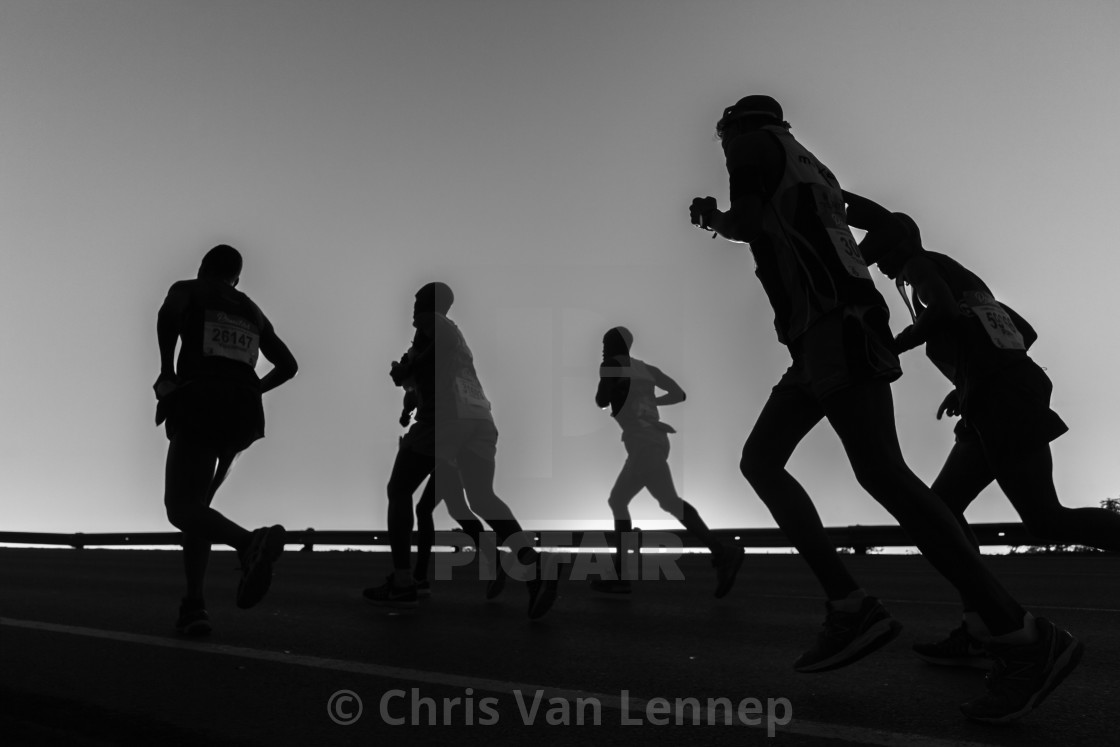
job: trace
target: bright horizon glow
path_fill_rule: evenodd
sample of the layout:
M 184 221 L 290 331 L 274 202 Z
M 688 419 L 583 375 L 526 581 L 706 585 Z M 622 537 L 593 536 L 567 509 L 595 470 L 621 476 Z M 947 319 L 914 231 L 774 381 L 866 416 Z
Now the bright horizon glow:
M 686 222 L 691 197 L 711 194 L 727 205 L 727 178 L 713 128 L 722 108 L 747 93 L 771 93 L 782 103 L 795 135 L 837 174 L 843 187 L 915 216 L 929 247 L 963 261 L 1034 325 L 1040 337 L 1031 354 L 1054 379 L 1054 408 L 1071 427 L 1053 446 L 1057 492 L 1066 506 L 1093 506 L 1117 493 L 1117 349 L 1108 325 L 1120 263 L 1111 225 L 1120 166 L 1120 99 L 1105 94 L 1120 77 L 1114 37 L 1120 6 L 1103 0 L 910 3 L 612 2 L 356 3 L 345 0 L 215 3 L 8 1 L 0 25 L 5 110 L 0 117 L 0 235 L 7 250 L 0 299 L 3 386 L 0 390 L 0 530 L 56 532 L 170 531 L 161 502 L 166 438 L 153 426 L 157 310 L 171 282 L 192 276 L 209 246 L 228 241 L 246 256 L 241 286 L 265 310 L 302 365 L 298 378 L 266 397 L 267 437 L 244 454 L 214 505 L 240 524 L 341 529 L 384 529 L 385 487 L 397 444 L 400 392 L 388 381 L 388 364 L 408 347 L 412 293 L 438 276 L 457 292 L 451 314 L 470 342 L 501 433 L 496 488 L 528 530 L 610 526 L 607 496 L 625 456 L 616 425 L 592 403 L 602 332 L 620 323 L 635 331 L 634 354 L 665 369 L 689 394 L 686 402 L 661 411 L 677 429 L 670 462 L 678 488 L 712 527 L 768 527 L 774 521 L 737 470 L 742 442 L 789 357 L 774 337 L 771 311 L 745 248 L 709 239 Z M 911 352 L 894 392 L 902 448 L 918 477 L 932 482 L 950 447 L 952 424 L 932 417 L 949 386 L 919 352 Z M 821 424 L 789 463 L 829 526 L 894 523 L 856 484 L 836 436 Z M 974 522 L 1017 521 L 1013 508 L 994 486 L 968 512 Z M 650 528 L 678 526 L 644 493 L 632 505 L 635 522 Z M 874 272 L 899 330 L 908 315 L 891 284 Z M 436 528 L 453 526 L 440 508 Z

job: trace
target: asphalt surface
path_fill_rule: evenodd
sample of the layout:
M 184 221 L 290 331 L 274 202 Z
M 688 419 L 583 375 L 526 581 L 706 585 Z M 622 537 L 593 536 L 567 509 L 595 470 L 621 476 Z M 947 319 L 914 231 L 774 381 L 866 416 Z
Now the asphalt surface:
M 983 672 L 929 667 L 909 651 L 913 641 L 938 639 L 956 625 L 959 614 L 952 589 L 918 556 L 851 557 L 852 571 L 905 627 L 899 639 L 870 657 L 838 671 L 810 676 L 793 672 L 792 661 L 811 644 L 823 620 L 822 596 L 801 559 L 794 555 L 748 556 L 734 590 L 721 601 L 712 597 L 716 577 L 704 556 L 680 560 L 685 581 L 636 581 L 632 596 L 607 597 L 590 592 L 585 581 L 565 581 L 554 609 L 540 621 L 528 621 L 526 588 L 512 582 L 498 600 L 486 603 L 475 566 L 457 569 L 454 579 L 435 583 L 433 597 L 411 613 L 372 607 L 359 598 L 362 587 L 378 584 L 389 569 L 388 555 L 352 552 L 286 553 L 277 566 L 273 589 L 262 603 L 248 612 L 235 608 L 236 558 L 230 553 L 213 554 L 207 600 L 215 632 L 205 639 L 182 639 L 172 630 L 182 586 L 178 553 L 153 551 L 0 549 L 0 742 L 6 745 L 375 745 L 389 738 L 412 745 L 729 744 L 841 745 L 1111 745 L 1120 739 L 1120 556 L 990 557 L 989 561 L 1024 605 L 1074 632 L 1087 646 L 1082 664 L 1039 708 L 1008 727 L 971 724 L 959 712 L 958 704 L 984 692 Z

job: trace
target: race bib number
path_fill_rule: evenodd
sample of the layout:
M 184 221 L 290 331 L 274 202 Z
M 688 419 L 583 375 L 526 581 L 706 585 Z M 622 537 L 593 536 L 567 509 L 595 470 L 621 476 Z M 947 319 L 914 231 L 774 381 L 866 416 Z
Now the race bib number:
M 977 317 L 992 342 L 997 348 L 1009 350 L 1025 350 L 1026 346 L 1022 335 L 1013 322 L 1010 316 L 1006 311 L 990 294 L 981 292 L 967 292 L 964 297 L 964 303 L 968 310 Z
M 208 357 L 221 357 L 237 361 L 255 367 L 258 359 L 260 338 L 258 327 L 240 316 L 219 311 L 206 310 L 203 331 L 203 356 Z
M 467 376 L 458 376 L 455 380 L 455 390 L 459 404 L 473 409 L 490 410 L 490 404 L 477 380 Z
M 871 275 L 855 240 L 847 226 L 846 213 L 842 198 L 839 193 L 820 185 L 814 185 L 812 189 L 816 202 L 816 211 L 823 224 L 840 261 L 848 274 L 856 278 L 871 280 Z

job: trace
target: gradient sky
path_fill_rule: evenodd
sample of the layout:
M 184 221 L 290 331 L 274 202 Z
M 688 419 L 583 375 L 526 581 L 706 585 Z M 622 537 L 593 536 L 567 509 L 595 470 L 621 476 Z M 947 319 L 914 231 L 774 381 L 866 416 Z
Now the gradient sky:
M 835 172 L 843 186 L 917 218 L 929 248 L 957 257 L 1033 323 L 1041 337 L 1031 352 L 1055 380 L 1054 406 L 1072 429 L 1054 444 L 1058 491 L 1067 506 L 1088 506 L 1119 493 L 1114 295 L 1119 261 L 1113 223 L 1120 186 L 1119 6 L 1111 0 L 716 2 L 488 0 L 438 1 L 1 0 L 0 10 L 0 238 L 3 244 L 0 530 L 65 532 L 168 530 L 161 499 L 166 437 L 153 425 L 157 311 L 171 282 L 194 276 L 203 253 L 215 243 L 231 242 L 246 256 L 241 288 L 261 305 L 302 364 L 299 377 L 266 397 L 267 437 L 244 454 L 215 504 L 237 522 L 331 529 L 384 528 L 387 478 L 397 445 L 400 392 L 386 374 L 409 343 L 412 293 L 437 277 L 457 291 L 451 315 L 470 341 L 500 430 L 497 489 L 529 529 L 608 526 L 606 496 L 625 455 L 617 427 L 593 402 L 602 332 L 623 323 L 636 334 L 634 353 L 674 375 L 690 396 L 661 415 L 677 427 L 671 462 L 681 492 L 713 526 L 774 526 L 769 514 L 738 473 L 740 446 L 787 361 L 746 247 L 709 239 L 687 223 L 691 197 L 712 194 L 726 207 L 727 179 L 713 127 L 723 107 L 752 92 L 778 97 L 797 137 Z M 912 468 L 930 482 L 950 449 L 952 424 L 932 417 L 948 386 L 919 350 L 904 356 L 905 377 L 894 387 L 901 441 Z M 885 523 L 891 518 L 857 487 L 835 435 L 822 424 L 790 463 L 830 525 Z M 973 521 L 1015 520 L 1006 498 L 992 488 L 969 511 Z M 645 493 L 632 506 L 640 527 L 676 526 Z M 889 301 L 896 332 L 906 321 L 904 306 L 884 277 L 873 271 Z

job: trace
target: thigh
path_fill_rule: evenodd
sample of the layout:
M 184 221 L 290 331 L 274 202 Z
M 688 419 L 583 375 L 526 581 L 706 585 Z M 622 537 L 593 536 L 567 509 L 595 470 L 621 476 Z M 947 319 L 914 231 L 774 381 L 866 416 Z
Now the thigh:
M 995 466 L 995 479 L 1026 525 L 1035 526 L 1046 523 L 1047 519 L 1062 510 L 1053 479 L 1053 465 L 1050 447 L 1046 444 L 1018 453 Z
M 799 382 L 800 374 L 794 365 L 786 373 L 778 384 L 773 388 L 744 445 L 742 458 L 756 467 L 783 469 L 797 446 L 824 416 L 824 409 L 815 396 Z
M 428 515 L 432 514 L 437 504 L 437 497 L 435 487 L 436 478 L 434 474 L 429 476 L 419 499 L 416 504 L 415 509 L 417 515 L 423 514 Z
M 432 474 L 434 467 L 434 458 L 430 455 L 408 447 L 407 440 L 398 451 L 391 473 L 388 489 L 390 499 L 407 496 L 409 500 L 425 478 Z
M 995 479 L 995 475 L 977 435 L 969 428 L 958 427 L 956 441 L 939 473 L 930 488 L 956 513 L 962 514 L 975 498 Z
M 651 458 L 655 463 L 659 456 L 650 449 L 638 446 L 628 445 L 627 450 L 627 458 L 612 487 L 609 498 L 609 503 L 627 505 L 646 486 L 651 467 Z
M 165 507 L 199 504 L 207 506 L 212 498 L 210 489 L 219 455 L 218 449 L 190 433 L 178 432 L 170 439 L 165 468 Z
M 837 434 L 858 477 L 862 474 L 881 473 L 900 468 L 908 472 L 899 444 L 890 383 L 873 380 L 837 391 L 825 398 L 823 404 L 829 423 Z

